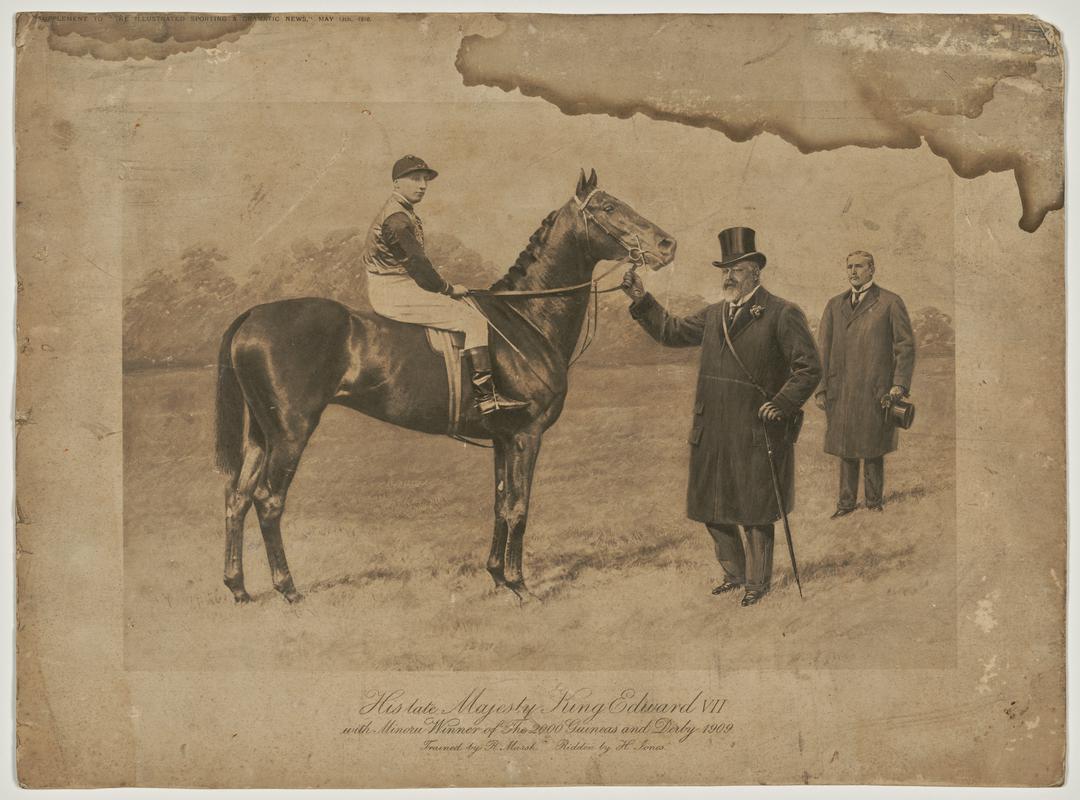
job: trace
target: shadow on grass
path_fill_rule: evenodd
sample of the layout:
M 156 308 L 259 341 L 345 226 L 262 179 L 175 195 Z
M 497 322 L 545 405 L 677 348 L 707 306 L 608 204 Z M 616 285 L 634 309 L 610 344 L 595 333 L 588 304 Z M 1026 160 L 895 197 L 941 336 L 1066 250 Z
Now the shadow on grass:
M 918 485 L 907 489 L 897 490 L 886 493 L 883 497 L 883 504 L 901 503 L 908 500 L 913 500 L 925 498 L 930 494 L 940 492 L 944 487 L 935 488 L 932 492 L 922 485 Z
M 881 552 L 870 551 L 838 557 L 829 557 L 800 565 L 800 578 L 804 585 L 814 581 L 840 577 L 872 581 L 893 570 L 905 566 L 908 558 L 914 555 L 916 548 L 913 544 L 902 548 Z M 794 585 L 794 576 L 789 572 L 773 582 L 774 590 Z M 776 555 L 786 558 L 786 546 L 778 541 L 776 547 Z
M 336 577 L 323 579 L 310 584 L 302 591 L 313 594 L 343 586 L 361 586 L 368 583 L 383 580 L 389 580 L 406 581 L 411 575 L 411 571 L 406 569 L 395 569 L 387 567 L 378 567 L 360 572 L 341 575 Z
M 615 554 L 605 552 L 569 553 L 546 558 L 536 564 L 535 573 L 541 576 L 536 582 L 540 586 L 533 590 L 541 600 L 548 600 L 556 597 L 576 582 L 582 573 L 589 569 L 610 572 L 637 567 L 661 569 L 682 563 L 670 560 L 660 563 L 658 557 L 675 550 L 694 537 L 688 532 L 665 539 L 642 544 Z

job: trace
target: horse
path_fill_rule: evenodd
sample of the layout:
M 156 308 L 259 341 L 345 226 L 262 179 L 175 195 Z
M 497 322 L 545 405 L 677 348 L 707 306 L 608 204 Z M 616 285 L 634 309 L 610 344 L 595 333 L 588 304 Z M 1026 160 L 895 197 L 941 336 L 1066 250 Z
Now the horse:
M 255 505 L 274 586 L 291 603 L 301 599 L 287 564 L 281 529 L 287 493 L 306 445 L 329 404 L 337 404 L 408 429 L 445 436 L 449 419 L 447 376 L 441 357 L 428 346 L 424 327 L 387 319 L 368 309 L 351 309 L 330 299 L 306 297 L 261 304 L 242 313 L 226 330 L 220 343 L 216 400 L 216 463 L 225 476 L 225 583 L 237 603 L 249 602 L 242 566 L 244 519 Z M 522 602 L 536 597 L 526 587 L 521 561 L 533 473 L 544 432 L 560 417 L 566 396 L 569 364 L 588 312 L 590 289 L 596 290 L 593 273 L 599 261 L 629 261 L 659 270 L 674 258 L 676 240 L 616 197 L 598 189 L 595 169 L 587 179 L 582 169 L 573 197 L 546 217 L 506 275 L 486 290 L 475 290 L 470 296 L 491 324 L 490 343 L 498 386 L 529 403 L 523 410 L 498 412 L 483 418 L 473 407 L 468 381 L 464 381 L 460 433 L 473 439 L 491 441 L 494 453 L 495 523 L 487 569 L 497 586 L 511 590 Z

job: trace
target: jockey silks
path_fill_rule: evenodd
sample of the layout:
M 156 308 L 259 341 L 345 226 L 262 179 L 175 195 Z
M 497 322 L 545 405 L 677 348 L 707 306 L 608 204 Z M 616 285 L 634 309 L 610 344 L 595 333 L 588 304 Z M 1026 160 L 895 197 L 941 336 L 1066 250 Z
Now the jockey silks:
M 450 285 L 436 270 L 424 252 L 424 240 L 422 222 L 415 212 L 413 205 L 395 191 L 372 222 L 367 234 L 362 258 L 367 273 L 378 275 L 408 275 L 423 289 L 432 292 L 449 293 Z
M 436 270 L 423 252 L 423 229 L 411 203 L 395 192 L 374 220 L 368 233 L 362 258 L 368 274 L 368 296 L 372 309 L 382 316 L 403 322 L 465 333 L 465 345 L 467 349 L 486 346 L 488 342 L 487 321 L 478 311 L 464 302 L 449 297 L 450 285 Z

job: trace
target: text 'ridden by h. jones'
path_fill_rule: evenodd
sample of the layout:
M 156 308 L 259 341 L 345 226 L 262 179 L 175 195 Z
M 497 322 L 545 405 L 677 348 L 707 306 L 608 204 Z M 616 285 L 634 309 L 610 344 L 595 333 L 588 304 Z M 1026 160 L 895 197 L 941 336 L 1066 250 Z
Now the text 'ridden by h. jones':
M 664 752 L 697 737 L 706 737 L 715 745 L 730 740 L 735 726 L 728 716 L 729 700 L 700 691 L 686 692 L 681 696 L 660 697 L 649 691 L 629 688 L 606 695 L 587 689 L 558 689 L 546 697 L 502 696 L 481 686 L 450 699 L 412 695 L 401 689 L 368 691 L 355 710 L 356 720 L 342 729 L 341 735 L 361 737 L 394 737 L 402 743 L 430 753 L 461 753 L 471 756 L 484 752 L 577 751 L 605 754 L 611 752 Z

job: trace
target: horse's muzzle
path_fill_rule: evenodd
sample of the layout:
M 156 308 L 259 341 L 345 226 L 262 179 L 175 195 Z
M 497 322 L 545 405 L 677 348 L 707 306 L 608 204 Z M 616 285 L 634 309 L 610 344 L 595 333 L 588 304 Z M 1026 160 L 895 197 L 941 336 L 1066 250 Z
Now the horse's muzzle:
M 673 261 L 676 252 L 677 244 L 676 239 L 669 237 L 665 237 L 658 240 L 656 244 L 657 249 L 655 254 L 652 253 L 648 254 L 656 258 L 656 263 L 652 265 L 652 269 L 657 270 L 669 264 Z

